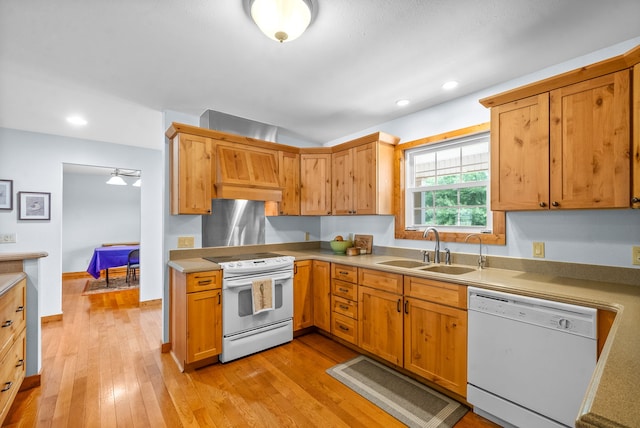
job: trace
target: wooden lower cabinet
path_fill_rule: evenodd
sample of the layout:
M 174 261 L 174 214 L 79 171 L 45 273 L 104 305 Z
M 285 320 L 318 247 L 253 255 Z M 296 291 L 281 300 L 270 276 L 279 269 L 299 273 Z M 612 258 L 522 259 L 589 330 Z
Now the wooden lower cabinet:
M 312 279 L 313 301 L 313 324 L 317 327 L 327 332 L 331 332 L 331 288 L 330 263 L 324 261 L 314 260 L 312 264 Z
M 403 318 L 402 311 L 403 299 L 401 295 L 383 291 L 359 285 L 358 290 L 358 341 L 359 347 L 380 357 L 398 366 L 403 366 Z
M 214 271 L 191 273 L 184 273 L 171 269 L 170 300 L 170 331 L 171 353 L 181 371 L 191 367 L 195 368 L 215 361 L 217 356 L 221 353 L 222 343 L 222 293 L 221 284 L 222 280 L 221 271 Z
M 331 266 L 331 305 L 332 309 L 331 316 L 331 334 L 357 346 L 358 344 L 358 301 L 358 286 L 357 282 L 358 276 L 358 268 L 352 266 L 332 263 Z
M 405 297 L 404 330 L 404 368 L 422 377 L 462 396 L 466 396 L 467 368 L 467 311 L 418 299 Z
M 313 303 L 312 260 L 303 260 L 294 262 L 294 302 L 293 325 L 293 330 L 296 331 L 313 326 L 314 319 L 313 314 L 314 310 Z

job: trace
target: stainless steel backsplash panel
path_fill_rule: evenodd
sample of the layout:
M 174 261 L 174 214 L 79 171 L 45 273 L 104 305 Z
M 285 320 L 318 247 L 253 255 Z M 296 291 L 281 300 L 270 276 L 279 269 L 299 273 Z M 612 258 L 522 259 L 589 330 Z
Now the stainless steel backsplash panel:
M 202 247 L 234 246 L 260 244 L 265 244 L 265 213 L 264 201 L 233 200 L 227 199 L 212 199 L 212 214 L 203 216 L 202 227 Z

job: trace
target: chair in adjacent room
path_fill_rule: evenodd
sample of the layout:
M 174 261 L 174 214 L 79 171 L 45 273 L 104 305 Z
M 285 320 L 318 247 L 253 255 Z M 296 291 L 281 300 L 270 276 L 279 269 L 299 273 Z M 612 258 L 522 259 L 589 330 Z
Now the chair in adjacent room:
M 137 271 L 140 267 L 139 258 L 139 249 L 137 249 L 129 252 L 128 256 L 126 276 L 126 281 L 128 285 L 133 278 L 133 280 L 137 279 Z

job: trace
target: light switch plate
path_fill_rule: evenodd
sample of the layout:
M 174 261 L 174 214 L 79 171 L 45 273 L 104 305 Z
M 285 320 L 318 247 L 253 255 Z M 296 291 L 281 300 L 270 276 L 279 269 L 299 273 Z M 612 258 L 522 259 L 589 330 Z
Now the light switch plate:
M 0 243 L 16 243 L 16 233 L 6 233 L 4 234 L 0 234 Z
M 545 256 L 545 251 L 544 242 L 533 242 L 533 257 L 538 258 L 544 258 Z
M 632 264 L 635 265 L 640 265 L 640 246 L 632 246 Z
M 180 236 L 182 237 L 178 237 L 178 248 L 194 248 L 194 237 L 192 236 Z

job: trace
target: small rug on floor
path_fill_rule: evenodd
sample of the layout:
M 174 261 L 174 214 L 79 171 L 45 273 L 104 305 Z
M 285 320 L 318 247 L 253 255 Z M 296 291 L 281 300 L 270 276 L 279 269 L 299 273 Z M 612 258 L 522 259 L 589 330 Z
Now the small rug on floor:
M 93 279 L 88 280 L 82 293 L 83 295 L 94 294 L 116 291 L 126 290 L 139 287 L 139 277 L 130 280 L 130 284 L 126 282 L 126 277 L 110 277 L 108 287 L 107 286 L 105 278 Z
M 369 358 L 361 355 L 351 360 L 327 369 L 327 373 L 388 413 L 410 427 L 451 428 L 469 411 L 466 407 L 442 394 Z

